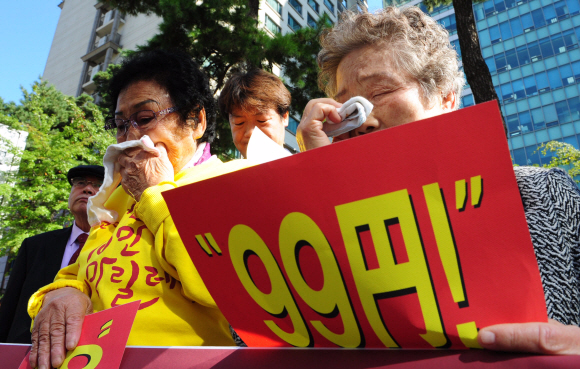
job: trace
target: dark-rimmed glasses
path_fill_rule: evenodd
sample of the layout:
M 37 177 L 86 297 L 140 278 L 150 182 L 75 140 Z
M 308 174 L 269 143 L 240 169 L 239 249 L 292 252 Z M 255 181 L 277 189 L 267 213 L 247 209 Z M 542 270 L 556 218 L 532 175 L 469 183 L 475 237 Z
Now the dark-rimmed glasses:
M 116 129 L 116 137 L 123 137 L 127 132 L 130 124 L 135 128 L 139 130 L 147 130 L 155 128 L 158 122 L 158 117 L 175 112 L 179 109 L 175 107 L 171 107 L 157 112 L 150 110 L 142 110 L 135 113 L 130 116 L 129 119 L 113 118 L 108 119 L 104 129 L 109 130 Z
M 102 184 L 102 181 L 90 181 L 83 177 L 76 177 L 71 179 L 72 186 L 75 187 L 83 188 L 86 186 L 90 184 L 93 188 L 98 190 Z

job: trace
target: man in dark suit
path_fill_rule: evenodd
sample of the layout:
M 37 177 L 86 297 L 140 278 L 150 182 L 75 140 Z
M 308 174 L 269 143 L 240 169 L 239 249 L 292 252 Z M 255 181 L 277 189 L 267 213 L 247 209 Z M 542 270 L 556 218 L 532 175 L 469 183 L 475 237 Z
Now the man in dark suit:
M 71 186 L 71 192 L 69 196 L 68 206 L 75 219 L 74 223 L 71 227 L 44 233 L 25 239 L 20 248 L 10 276 L 5 295 L 2 299 L 0 307 L 0 342 L 13 343 L 31 343 L 31 336 L 30 332 L 31 320 L 27 312 L 28 299 L 40 288 L 52 282 L 59 270 L 76 261 L 90 229 L 87 218 L 87 202 L 89 197 L 95 195 L 103 181 L 104 173 L 104 168 L 100 166 L 78 166 L 69 170 L 67 177 Z

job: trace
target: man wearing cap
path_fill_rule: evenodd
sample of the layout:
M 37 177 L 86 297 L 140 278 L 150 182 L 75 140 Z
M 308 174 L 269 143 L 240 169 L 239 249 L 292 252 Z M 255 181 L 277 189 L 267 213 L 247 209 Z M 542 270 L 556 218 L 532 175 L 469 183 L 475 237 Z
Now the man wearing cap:
M 68 201 L 68 206 L 75 219 L 72 226 L 67 228 L 44 233 L 25 239 L 22 244 L 12 270 L 5 294 L 0 305 L 0 342 L 15 343 L 31 343 L 31 337 L 30 332 L 31 320 L 27 312 L 27 306 L 30 296 L 40 288 L 52 282 L 59 270 L 76 261 L 90 229 L 87 217 L 87 202 L 89 197 L 96 194 L 104 178 L 104 170 L 103 166 L 82 165 L 70 169 L 67 175 L 68 180 L 71 185 L 71 190 Z

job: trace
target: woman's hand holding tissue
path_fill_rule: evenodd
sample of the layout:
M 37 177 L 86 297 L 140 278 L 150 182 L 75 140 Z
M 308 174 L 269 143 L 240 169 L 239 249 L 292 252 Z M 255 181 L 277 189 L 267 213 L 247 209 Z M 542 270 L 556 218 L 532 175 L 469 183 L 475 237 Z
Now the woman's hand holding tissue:
M 323 130 L 324 121 L 328 120 L 338 124 L 342 119 L 337 110 L 343 105 L 330 98 L 322 98 L 309 101 L 305 108 L 301 121 L 297 129 L 296 138 L 301 152 L 330 144 L 330 141 L 327 135 Z
M 148 152 L 139 148 L 133 148 L 125 150 L 117 159 L 121 167 L 120 171 L 122 178 L 121 182 L 123 189 L 137 201 L 139 201 L 143 192 L 148 188 L 156 185 L 164 181 L 173 181 L 174 177 L 174 169 L 168 157 L 166 148 L 162 143 L 158 143 L 154 146 L 159 150 L 159 154 L 152 152 Z

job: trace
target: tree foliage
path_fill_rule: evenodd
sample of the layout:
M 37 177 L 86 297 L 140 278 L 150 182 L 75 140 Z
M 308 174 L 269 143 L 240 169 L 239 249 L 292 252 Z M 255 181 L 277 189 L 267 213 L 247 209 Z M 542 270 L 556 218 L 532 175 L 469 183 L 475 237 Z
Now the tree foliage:
M 291 109 L 294 114 L 301 115 L 308 101 L 315 98 L 326 97 L 324 93 L 318 86 L 318 77 L 319 69 L 316 58 L 321 48 L 320 41 L 320 37 L 323 31 L 332 26 L 330 20 L 325 13 L 317 22 L 316 26 L 303 28 L 295 32 L 287 34 L 283 36 L 279 35 L 272 40 L 271 55 L 267 55 L 268 60 L 279 65 L 283 68 L 285 84 L 291 93 L 292 97 L 292 102 Z M 275 49 L 278 43 L 283 45 L 279 50 Z
M 2 202 L 0 217 L 2 236 L 0 240 L 0 255 L 12 250 L 16 251 L 24 238 L 48 231 L 61 228 L 73 219 L 68 210 L 68 197 L 71 189 L 65 176 L 70 168 L 83 164 L 101 164 L 103 155 L 107 146 L 114 142 L 113 136 L 103 130 L 103 115 L 87 94 L 77 98 L 66 96 L 45 82 L 35 82 L 30 93 L 23 89 L 24 97 L 20 105 L 5 102 L 0 99 L 0 123 L 17 130 L 25 131 L 29 133 L 25 150 L 20 150 L 6 142 L 1 143 L 11 147 L 10 152 L 21 158 L 18 173 L 5 173 L 5 183 L 0 184 L 0 195 Z
M 284 35 L 271 35 L 261 28 L 257 19 L 259 0 L 207 0 L 201 1 L 180 0 L 99 0 L 110 7 L 115 7 L 128 14 L 154 14 L 162 18 L 158 33 L 144 45 L 139 46 L 139 50 L 148 50 L 160 48 L 186 51 L 200 65 L 210 77 L 213 93 L 216 97 L 229 77 L 236 72 L 260 68 L 271 71 L 276 64 L 283 70 L 285 83 L 291 92 L 293 100 L 291 111 L 300 115 L 309 99 L 323 96 L 317 85 L 318 68 L 316 62 L 316 56 L 320 48 L 318 39 L 323 28 L 329 25 L 327 16 L 320 20 L 315 28 L 306 28 Z M 230 159 L 235 151 L 227 117 L 218 117 L 218 137 L 211 149 L 223 158 Z M 96 79 L 101 95 L 106 85 L 107 75 L 99 73 Z M 115 72 L 110 69 L 106 73 Z
M 580 151 L 569 144 L 557 141 L 551 141 L 540 146 L 539 151 L 545 156 L 551 154 L 553 155 L 551 159 L 550 163 L 543 165 L 543 167 L 548 168 L 560 167 L 568 171 L 569 175 L 575 179 L 575 182 L 580 184 L 580 179 L 577 178 L 580 174 Z

